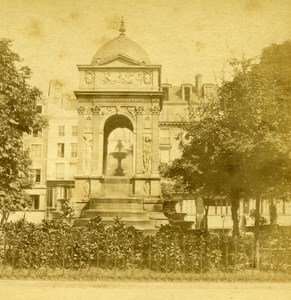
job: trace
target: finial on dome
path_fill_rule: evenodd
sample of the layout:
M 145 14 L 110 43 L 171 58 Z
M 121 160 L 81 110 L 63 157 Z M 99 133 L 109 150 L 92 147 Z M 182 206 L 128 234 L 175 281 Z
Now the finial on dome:
M 119 32 L 120 32 L 120 36 L 124 36 L 126 31 L 123 18 L 122 16 Z

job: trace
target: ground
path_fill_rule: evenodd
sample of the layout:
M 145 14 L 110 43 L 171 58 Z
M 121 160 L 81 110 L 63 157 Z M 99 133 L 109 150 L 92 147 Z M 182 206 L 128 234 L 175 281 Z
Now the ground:
M 181 283 L 141 282 L 137 283 L 131 282 L 71 281 L 42 281 L 36 280 L 32 281 L 18 280 L 0 280 L 0 291 L 1 299 L 10 300 L 49 300 L 53 299 L 70 300 L 77 300 L 81 299 L 92 300 L 109 300 L 113 299 L 126 300 L 144 300 L 153 299 L 157 300 L 166 299 L 172 300 L 177 299 L 189 300 L 197 299 L 201 300 L 205 299 L 226 300 L 269 300 L 278 299 L 291 300 L 291 283 L 213 283 L 209 282 L 201 283 Z

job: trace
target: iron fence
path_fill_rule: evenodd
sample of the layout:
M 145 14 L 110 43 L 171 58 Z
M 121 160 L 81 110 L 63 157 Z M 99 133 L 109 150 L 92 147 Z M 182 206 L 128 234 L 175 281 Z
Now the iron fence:
M 50 227 L 37 227 L 33 225 L 12 226 L 3 230 L 0 236 L 0 268 L 4 269 L 8 266 L 14 269 L 31 269 L 48 268 L 66 270 L 73 270 L 97 268 L 104 269 L 124 270 L 129 269 L 147 270 L 166 273 L 176 272 L 189 273 L 199 273 L 215 269 L 225 271 L 255 269 L 291 272 L 291 244 L 290 239 L 283 240 L 271 238 L 262 240 L 260 248 L 260 266 L 255 265 L 255 244 L 252 237 L 239 237 L 235 238 L 204 233 L 188 233 L 169 225 L 164 227 L 155 236 L 146 236 L 141 232 L 133 228 L 126 228 L 121 223 L 108 229 L 103 226 L 97 228 L 75 228 L 70 226 Z

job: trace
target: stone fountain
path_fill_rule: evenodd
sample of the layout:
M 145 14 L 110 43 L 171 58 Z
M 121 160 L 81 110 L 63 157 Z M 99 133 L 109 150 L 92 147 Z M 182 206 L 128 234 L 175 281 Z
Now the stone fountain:
M 117 159 L 118 163 L 117 169 L 115 169 L 114 177 L 115 176 L 125 176 L 123 167 L 122 169 L 121 161 L 129 154 L 125 151 L 121 151 L 124 149 L 122 145 L 122 141 L 120 139 L 117 144 L 116 149 L 117 151 L 110 153 L 114 159 Z

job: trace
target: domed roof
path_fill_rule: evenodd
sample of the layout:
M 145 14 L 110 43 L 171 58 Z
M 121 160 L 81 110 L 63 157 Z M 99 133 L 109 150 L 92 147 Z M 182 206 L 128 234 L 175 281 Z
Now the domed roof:
M 144 64 L 150 64 L 151 62 L 146 52 L 136 43 L 130 39 L 125 35 L 125 29 L 123 19 L 119 30 L 120 32 L 119 36 L 110 41 L 101 47 L 96 53 L 93 58 L 91 62 L 92 64 L 96 64 L 103 63 L 101 62 L 117 55 L 122 55 L 127 57 L 139 63 Z

